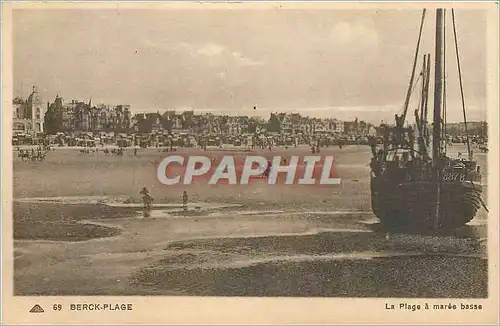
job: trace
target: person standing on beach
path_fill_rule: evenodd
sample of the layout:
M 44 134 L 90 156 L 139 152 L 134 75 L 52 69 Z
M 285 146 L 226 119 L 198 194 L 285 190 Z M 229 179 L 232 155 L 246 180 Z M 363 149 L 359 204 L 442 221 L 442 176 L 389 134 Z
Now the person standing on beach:
M 263 174 L 263 178 L 267 178 L 269 175 L 271 168 L 272 164 L 270 160 L 268 160 L 266 169 L 265 170 Z
M 187 212 L 187 210 L 188 196 L 187 191 L 183 191 L 182 199 L 183 201 L 183 211 L 186 212 Z
M 153 198 L 149 193 L 149 192 L 145 186 L 144 188 L 138 193 L 142 195 L 143 202 L 144 206 L 145 209 L 149 209 L 151 207 L 151 203 L 154 199 Z

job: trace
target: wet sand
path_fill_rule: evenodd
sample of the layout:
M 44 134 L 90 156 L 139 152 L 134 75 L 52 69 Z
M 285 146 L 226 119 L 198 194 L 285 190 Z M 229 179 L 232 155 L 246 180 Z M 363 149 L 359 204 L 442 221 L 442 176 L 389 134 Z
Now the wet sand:
M 165 155 L 154 150 L 142 153 L 138 159 L 127 153 L 125 157 L 81 157 L 75 152 L 56 151 L 44 162 L 14 162 L 14 194 L 18 200 L 14 206 L 15 238 L 15 295 L 205 295 L 230 296 L 449 297 L 487 297 L 486 213 L 482 210 L 469 226 L 448 235 L 424 236 L 412 234 L 387 234 L 379 229 L 376 219 L 370 211 L 368 169 L 369 149 L 351 146 L 342 151 L 331 149 L 337 157 L 338 171 L 344 182 L 338 186 L 311 188 L 295 186 L 271 186 L 255 184 L 244 187 L 192 185 L 188 187 L 192 214 L 183 214 L 179 207 L 182 188 L 161 186 L 154 179 L 155 162 Z M 152 211 L 150 217 L 145 218 L 138 204 L 116 205 L 117 198 L 139 202 L 137 192 L 144 185 L 148 186 L 158 204 L 166 204 Z M 36 223 L 55 226 L 76 225 L 86 228 L 88 242 L 78 233 L 58 237 L 50 236 L 50 231 L 35 234 L 31 231 Z M 98 234 L 103 229 L 111 230 L 112 234 Z M 70 199 L 57 196 L 78 196 Z
M 306 260 L 272 261 L 257 263 L 251 266 L 245 266 L 225 268 L 198 268 L 190 270 L 163 268 L 159 267 L 143 270 L 137 278 L 137 283 L 152 286 L 156 289 L 174 290 L 183 295 L 214 296 L 266 296 L 281 297 L 285 296 L 304 297 L 380 297 L 421 298 L 487 298 L 487 260 L 476 258 L 436 256 L 396 256 L 367 259 L 324 257 L 310 258 Z

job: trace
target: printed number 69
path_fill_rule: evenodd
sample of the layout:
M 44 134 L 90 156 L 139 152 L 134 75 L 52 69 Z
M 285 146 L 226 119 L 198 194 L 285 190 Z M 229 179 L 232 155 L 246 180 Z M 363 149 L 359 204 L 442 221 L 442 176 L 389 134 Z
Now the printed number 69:
M 54 304 L 53 306 L 53 310 L 58 311 L 62 310 L 62 305 L 60 304 Z

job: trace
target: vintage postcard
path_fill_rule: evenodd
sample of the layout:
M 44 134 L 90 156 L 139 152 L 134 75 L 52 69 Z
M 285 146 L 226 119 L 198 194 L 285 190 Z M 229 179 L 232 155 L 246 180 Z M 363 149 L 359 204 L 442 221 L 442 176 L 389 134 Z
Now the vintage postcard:
M 268 323 L 389 324 L 498 324 L 498 11 L 496 3 L 244 3 L 7 2 L 2 5 L 2 322 L 6 324 L 249 324 Z

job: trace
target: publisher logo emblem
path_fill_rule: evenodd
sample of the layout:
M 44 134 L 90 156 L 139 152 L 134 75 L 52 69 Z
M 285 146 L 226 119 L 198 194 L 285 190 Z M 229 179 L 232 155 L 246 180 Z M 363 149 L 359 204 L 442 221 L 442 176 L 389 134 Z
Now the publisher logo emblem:
M 33 313 L 44 313 L 44 311 L 42 307 L 40 305 L 36 304 L 31 308 L 32 309 L 28 312 Z

